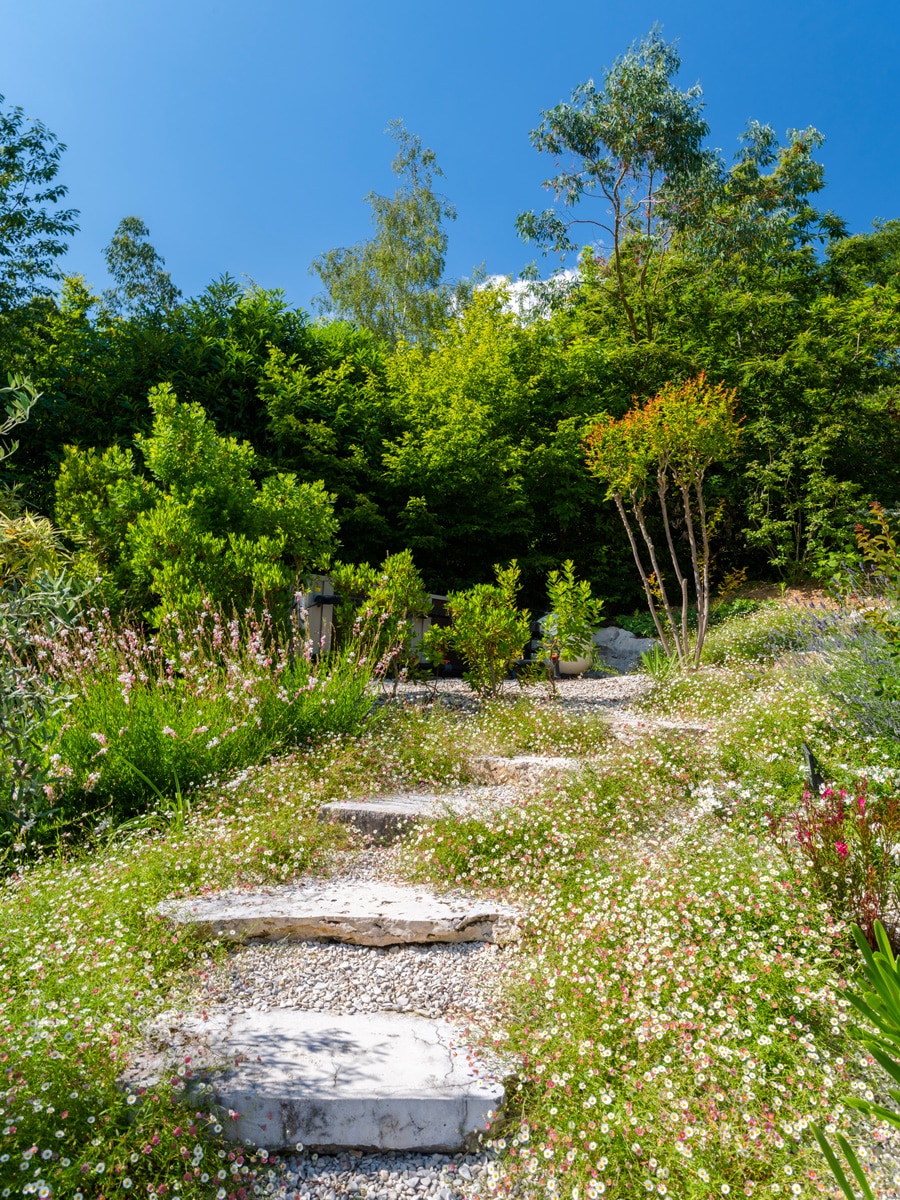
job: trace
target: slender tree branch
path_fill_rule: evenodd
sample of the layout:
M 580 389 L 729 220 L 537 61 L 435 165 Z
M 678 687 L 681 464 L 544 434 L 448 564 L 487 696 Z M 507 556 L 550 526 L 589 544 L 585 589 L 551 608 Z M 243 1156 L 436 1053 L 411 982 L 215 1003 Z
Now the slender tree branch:
M 620 493 L 615 492 L 613 497 L 626 530 L 633 554 L 643 585 L 649 609 L 663 649 L 667 655 L 671 655 L 671 649 L 658 615 L 648 577 L 641 559 L 636 541 Z
M 674 544 L 671 529 L 666 497 L 668 482 L 667 470 L 662 466 L 657 473 L 658 489 L 666 538 L 675 573 L 681 592 L 682 600 L 681 637 L 685 657 L 688 651 L 688 582 L 681 569 Z
M 679 638 L 672 608 L 669 601 L 662 574 L 657 561 L 655 546 L 645 522 L 642 503 L 633 499 L 633 508 L 638 525 L 648 549 L 652 567 L 659 589 L 680 662 L 684 661 L 684 653 Z

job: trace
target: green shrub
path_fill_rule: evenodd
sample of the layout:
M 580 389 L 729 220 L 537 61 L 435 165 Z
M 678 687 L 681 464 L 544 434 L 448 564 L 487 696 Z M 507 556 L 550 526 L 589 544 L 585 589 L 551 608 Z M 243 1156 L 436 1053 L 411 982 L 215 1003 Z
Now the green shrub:
M 219 435 L 200 404 L 179 404 L 169 384 L 151 390 L 150 401 L 155 416 L 151 436 L 137 439 L 150 480 L 137 471 L 132 453 L 113 446 L 101 453 L 67 447 L 56 486 L 58 521 L 82 540 L 131 602 L 146 609 L 146 615 L 158 625 L 169 612 L 197 612 L 207 598 L 224 609 L 252 606 L 287 609 L 289 597 L 301 574 L 328 564 L 337 528 L 332 499 L 321 482 L 300 483 L 290 474 L 269 475 L 259 486 L 252 477 L 258 462 L 250 444 Z
M 530 636 L 530 613 L 517 609 L 516 604 L 520 573 L 514 561 L 507 569 L 495 567 L 497 584 L 478 584 L 467 591 L 450 593 L 446 602 L 452 621 L 450 629 L 433 627 L 426 633 L 424 648 L 432 661 L 439 661 L 448 646 L 460 655 L 466 666 L 465 678 L 473 689 L 482 696 L 498 695 L 512 666 L 521 656 Z
M 379 571 L 366 564 L 348 566 L 340 563 L 330 572 L 338 593 L 362 594 L 361 602 L 355 604 L 349 599 L 342 600 L 337 607 L 341 643 L 346 644 L 351 637 L 366 645 L 366 653 L 375 660 L 374 673 L 377 677 L 398 679 L 418 663 L 418 657 L 414 647 L 416 618 L 426 616 L 431 610 L 431 600 L 409 549 L 386 557 Z
M 542 639 L 541 656 L 546 659 L 557 654 L 564 662 L 586 657 L 593 664 L 598 656 L 591 636 L 601 617 L 604 602 L 593 597 L 590 580 L 576 580 L 573 560 L 566 560 L 559 571 L 550 571 L 547 580 L 548 602 L 552 612 L 542 623 Z

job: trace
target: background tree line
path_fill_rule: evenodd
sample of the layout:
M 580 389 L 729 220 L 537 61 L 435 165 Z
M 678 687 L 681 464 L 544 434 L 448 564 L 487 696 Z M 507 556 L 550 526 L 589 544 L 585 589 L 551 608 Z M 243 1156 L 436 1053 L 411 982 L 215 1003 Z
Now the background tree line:
M 0 373 L 27 373 L 43 393 L 5 470 L 5 496 L 54 520 L 129 605 L 148 612 L 160 595 L 134 527 L 152 529 L 170 484 L 154 471 L 153 445 L 167 419 L 204 434 L 209 458 L 195 461 L 194 495 L 216 462 L 240 463 L 228 529 L 222 523 L 228 504 L 191 502 L 212 563 L 216 538 L 272 539 L 241 577 L 272 581 L 304 559 L 285 532 L 294 489 L 322 484 L 332 500 L 337 535 L 312 540 L 320 560 L 331 550 L 346 562 L 376 561 L 409 547 L 430 589 L 443 592 L 490 578 L 493 563 L 519 560 L 528 601 L 549 569 L 570 558 L 615 613 L 639 602 L 630 554 L 615 511 L 584 466 L 583 434 L 603 413 L 617 418 L 670 383 L 705 376 L 736 391 L 742 434 L 737 458 L 708 478 L 713 510 L 714 574 L 743 567 L 754 577 L 826 578 L 854 545 L 853 529 L 872 499 L 892 508 L 900 502 L 897 442 L 900 323 L 900 221 L 885 221 L 856 236 L 813 202 L 824 184 L 817 130 L 791 131 L 783 144 L 765 125 L 750 124 L 730 165 L 710 149 L 699 89 L 678 90 L 676 51 L 655 31 L 616 62 L 600 85 L 582 84 L 567 102 L 543 114 L 532 141 L 562 166 L 547 182 L 556 202 L 545 212 L 519 216 L 521 234 L 551 252 L 581 250 L 579 277 L 567 287 L 529 283 L 528 304 L 479 278 L 453 282 L 443 277 L 451 204 L 434 189 L 440 174 L 433 152 L 396 124 L 398 191 L 370 198 L 374 229 L 369 242 L 324 253 L 313 265 L 324 287 L 318 320 L 287 304 L 281 292 L 241 286 L 225 275 L 196 297 L 182 298 L 138 217 L 123 219 L 106 252 L 114 287 L 99 296 L 79 277 L 60 278 L 56 263 L 76 225 L 56 178 L 62 146 L 17 110 L 5 110 L 0 178 Z

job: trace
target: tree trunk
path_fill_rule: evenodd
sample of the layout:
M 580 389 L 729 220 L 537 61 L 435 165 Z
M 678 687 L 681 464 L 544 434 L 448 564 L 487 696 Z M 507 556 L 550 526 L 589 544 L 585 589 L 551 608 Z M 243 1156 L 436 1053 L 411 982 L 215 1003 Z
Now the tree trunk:
M 625 527 L 632 550 L 635 562 L 642 580 L 649 609 L 660 639 L 663 650 L 669 656 L 672 652 L 657 613 L 649 580 L 642 563 L 638 548 L 620 493 L 616 492 L 614 498 L 621 518 Z

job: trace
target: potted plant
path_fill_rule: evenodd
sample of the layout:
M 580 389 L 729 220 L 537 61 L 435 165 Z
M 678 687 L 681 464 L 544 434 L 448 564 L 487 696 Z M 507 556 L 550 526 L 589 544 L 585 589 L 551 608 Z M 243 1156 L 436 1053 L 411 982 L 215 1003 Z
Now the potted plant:
M 600 619 L 604 602 L 592 596 L 590 581 L 576 579 L 573 560 L 566 560 L 560 570 L 548 572 L 547 591 L 552 611 L 541 620 L 542 641 L 540 657 L 558 666 L 559 674 L 571 676 L 581 674 L 592 667 L 596 660 L 596 648 L 593 642 L 593 632 Z

